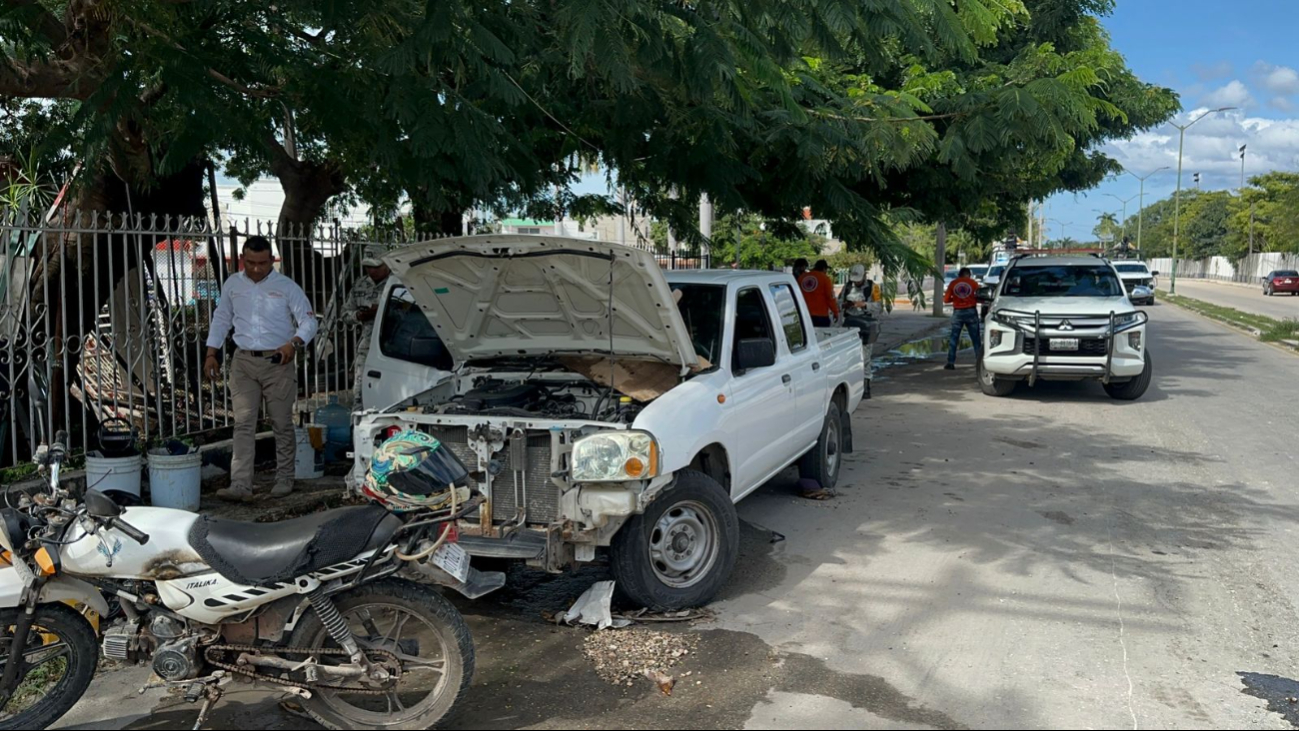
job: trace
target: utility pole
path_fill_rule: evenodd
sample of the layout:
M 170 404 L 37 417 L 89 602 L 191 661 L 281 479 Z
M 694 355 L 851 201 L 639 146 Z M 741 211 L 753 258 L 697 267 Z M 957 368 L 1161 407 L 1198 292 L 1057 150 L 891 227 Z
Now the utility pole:
M 1242 194 L 1245 186 L 1245 162 L 1247 145 L 1244 144 L 1240 146 L 1239 151 L 1241 163 L 1241 179 L 1240 190 Z
M 708 196 L 705 192 L 700 198 L 699 228 L 702 239 L 701 250 L 702 259 L 708 262 L 711 267 L 710 255 L 713 224 L 713 206 Z M 700 261 L 700 268 L 704 267 L 704 261 Z
M 1142 248 L 1142 236 L 1144 205 L 1144 183 L 1148 178 L 1161 171 L 1169 169 L 1169 166 L 1163 166 L 1143 176 L 1139 176 L 1125 168 L 1124 171 L 1136 178 L 1140 181 L 1138 224 L 1137 241 L 1137 250 L 1143 257 Z
M 1180 199 L 1182 176 L 1185 132 L 1190 127 L 1210 114 L 1233 110 L 1236 107 L 1220 107 L 1203 113 L 1185 125 L 1172 125 L 1179 130 L 1179 144 L 1177 182 L 1175 197 L 1175 209 L 1172 266 L 1170 281 L 1170 294 L 1176 294 L 1176 276 L 1178 265 L 1178 251 L 1180 235 Z

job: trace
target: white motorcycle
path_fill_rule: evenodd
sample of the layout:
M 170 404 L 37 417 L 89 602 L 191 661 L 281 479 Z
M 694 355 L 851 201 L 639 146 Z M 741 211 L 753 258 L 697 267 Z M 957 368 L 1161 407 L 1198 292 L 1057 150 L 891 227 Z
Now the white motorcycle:
M 49 492 L 10 497 L 0 514 L 0 540 L 5 550 L 0 566 L 0 729 L 38 729 L 54 723 L 82 697 L 97 667 L 99 641 L 90 617 L 108 623 L 110 600 L 120 606 L 120 617 L 101 629 L 104 656 L 123 662 L 151 661 L 156 676 L 148 687 L 173 688 L 191 702 L 203 702 L 194 729 L 199 728 L 230 682 L 266 683 L 292 694 L 318 723 L 333 729 L 427 729 L 446 716 L 471 685 L 475 651 L 463 616 L 429 583 L 451 586 L 473 599 L 503 585 L 505 576 L 476 571 L 454 541 L 454 520 L 476 509 L 479 499 L 449 485 L 450 507 L 398 515 L 379 504 L 341 508 L 278 523 L 244 523 L 157 507 L 122 507 L 100 492 L 69 492 L 58 483 L 67 438 L 61 432 L 52 448 L 38 450 L 37 464 L 49 478 Z

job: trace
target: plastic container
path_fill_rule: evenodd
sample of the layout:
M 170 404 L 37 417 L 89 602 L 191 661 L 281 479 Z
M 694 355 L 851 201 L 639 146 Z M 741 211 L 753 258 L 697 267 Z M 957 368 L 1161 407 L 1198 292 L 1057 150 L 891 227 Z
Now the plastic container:
M 318 409 L 315 414 L 314 423 L 326 428 L 326 443 L 324 451 L 325 462 L 331 462 L 336 461 L 338 455 L 351 449 L 352 433 L 351 413 L 349 409 L 339 404 L 337 395 L 331 395 L 327 405 Z
M 141 478 L 143 459 L 140 454 L 124 457 L 104 457 L 101 452 L 87 452 L 85 469 L 87 489 L 102 491 L 117 490 L 139 497 L 141 493 Z
M 149 480 L 151 504 L 157 507 L 172 508 L 194 512 L 198 510 L 200 504 L 202 457 L 197 451 L 179 455 L 170 454 L 166 448 L 158 448 L 149 450 L 148 457 Z
M 296 427 L 295 432 L 296 449 L 295 454 L 295 479 L 312 479 L 322 477 L 323 469 L 318 458 L 318 452 L 314 446 L 310 427 Z

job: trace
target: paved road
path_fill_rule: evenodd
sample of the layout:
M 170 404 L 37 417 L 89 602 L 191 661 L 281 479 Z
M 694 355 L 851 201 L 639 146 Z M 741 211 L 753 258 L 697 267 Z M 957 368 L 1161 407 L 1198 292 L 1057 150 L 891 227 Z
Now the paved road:
M 876 380 L 875 397 L 854 415 L 859 451 L 848 460 L 837 500 L 815 504 L 790 497 L 791 475 L 778 479 L 743 503 L 742 563 L 709 624 L 667 629 L 696 635 L 700 648 L 679 671 L 692 671 L 668 698 L 646 683 L 620 688 L 601 683 L 577 650 L 586 633 L 545 624 L 540 612 L 560 607 L 603 571 L 598 567 L 559 581 L 518 573 L 504 595 L 462 606 L 473 624 L 480 664 L 474 691 L 450 728 L 486 728 L 1299 728 L 1299 710 L 1285 698 L 1299 696 L 1299 570 L 1299 481 L 1295 480 L 1299 414 L 1277 404 L 1299 378 L 1299 359 L 1169 305 L 1151 308 L 1156 383 L 1142 402 L 1113 403 L 1096 384 L 1047 384 L 1002 400 L 978 393 L 967 353 L 954 373 L 941 370 L 942 356 L 923 360 L 893 359 Z M 138 670 L 104 674 L 95 695 L 68 721 L 88 727 L 164 728 L 192 720 L 192 707 L 170 708 L 155 698 L 126 701 Z M 214 728 L 312 728 L 259 694 L 236 695 L 211 723 Z
M 1236 285 L 1216 283 L 1211 281 L 1179 279 L 1177 283 L 1178 294 L 1214 304 L 1231 307 L 1243 311 L 1279 319 L 1299 319 L 1299 296 L 1280 294 L 1269 297 L 1263 295 L 1261 287 L 1245 287 Z M 1161 286 L 1167 287 L 1167 279 L 1161 279 Z

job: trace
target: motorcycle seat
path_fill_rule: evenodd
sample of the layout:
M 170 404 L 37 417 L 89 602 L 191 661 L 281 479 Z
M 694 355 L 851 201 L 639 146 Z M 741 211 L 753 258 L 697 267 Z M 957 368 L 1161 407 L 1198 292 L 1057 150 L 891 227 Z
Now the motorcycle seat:
M 366 551 L 384 547 L 403 523 L 398 517 L 380 505 L 372 505 L 338 508 L 284 521 L 264 523 L 247 522 L 202 516 L 195 522 L 188 535 L 189 544 L 207 564 L 228 580 L 250 586 L 272 586 L 349 560 Z

